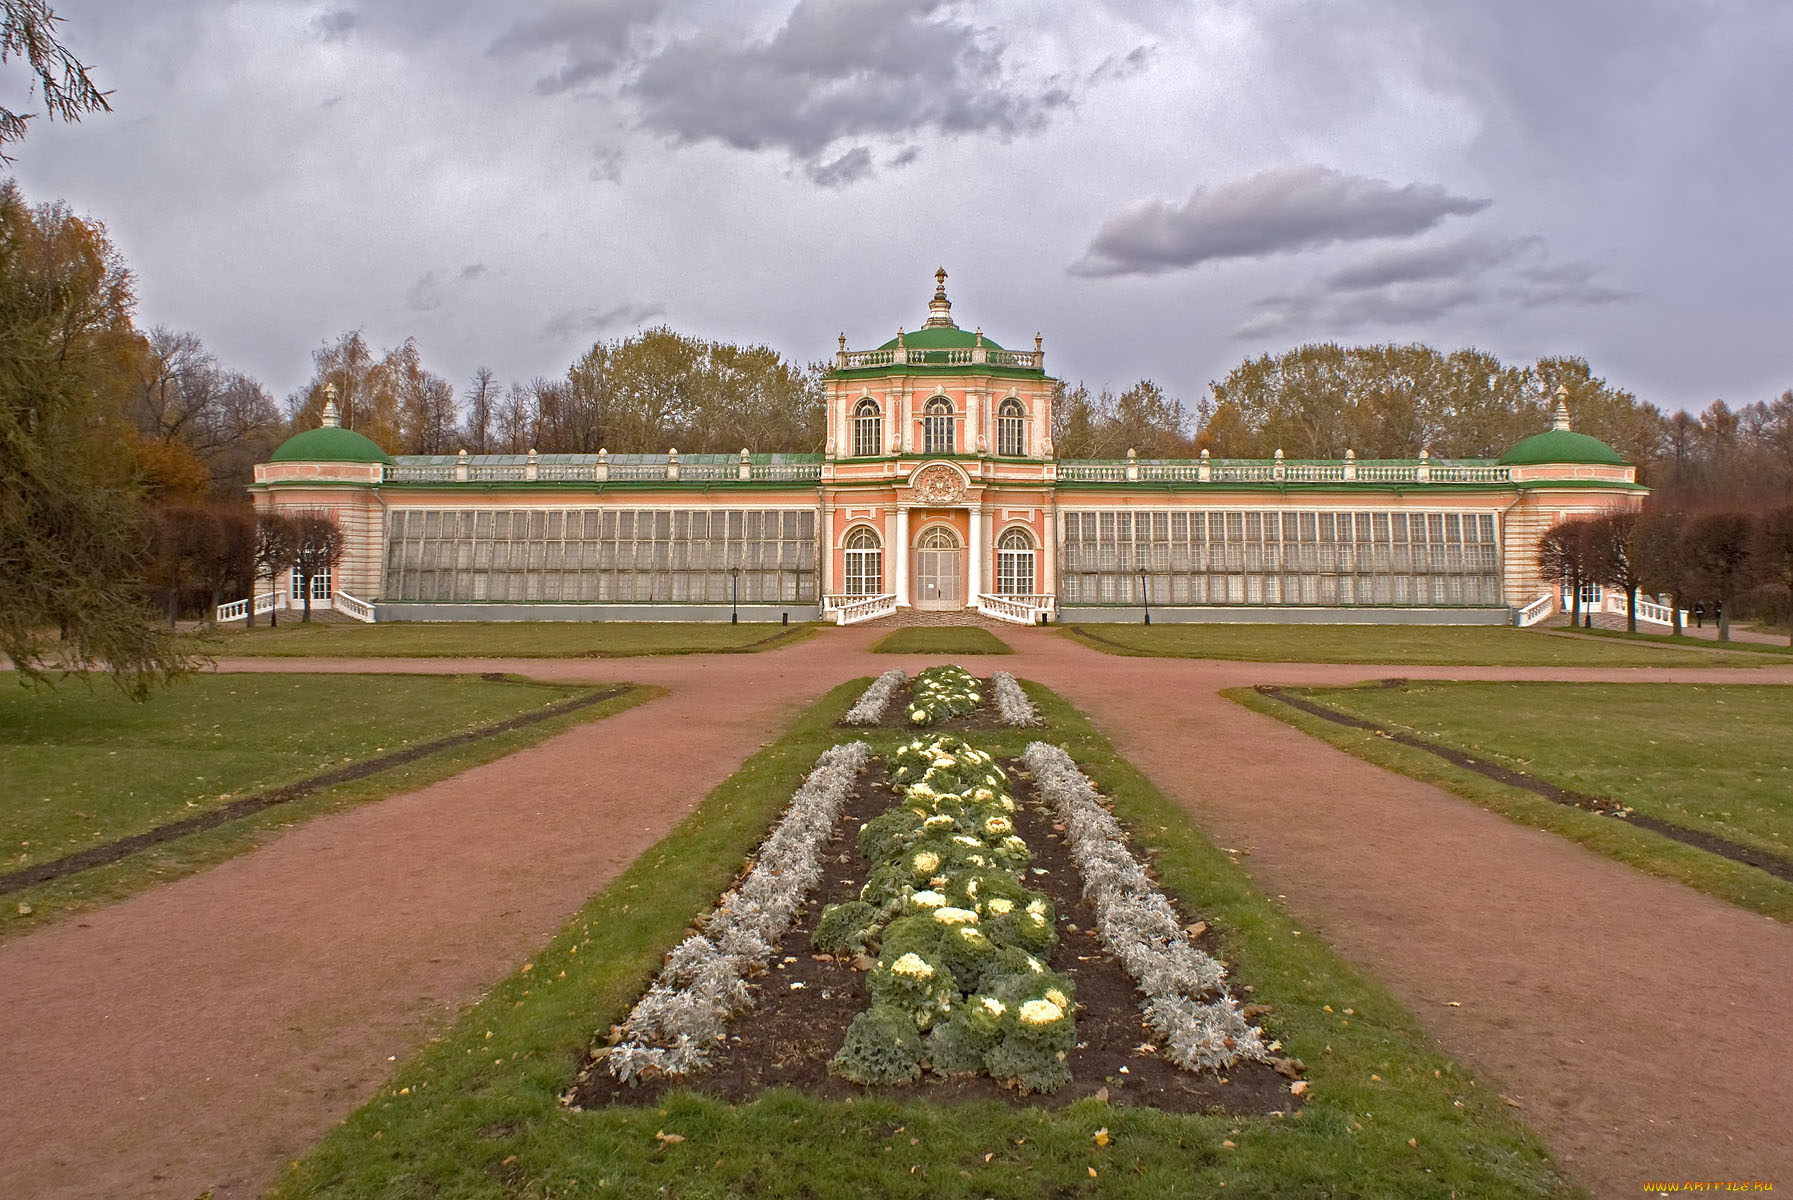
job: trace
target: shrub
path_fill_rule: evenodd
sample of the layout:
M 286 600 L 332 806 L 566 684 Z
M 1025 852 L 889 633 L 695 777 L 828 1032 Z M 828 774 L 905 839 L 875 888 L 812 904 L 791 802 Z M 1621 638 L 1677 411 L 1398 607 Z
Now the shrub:
M 922 1043 L 916 1025 L 904 1011 L 877 1004 L 855 1017 L 848 1031 L 842 1047 L 828 1064 L 831 1072 L 852 1082 L 867 1085 L 906 1083 L 919 1078 L 922 1068 Z

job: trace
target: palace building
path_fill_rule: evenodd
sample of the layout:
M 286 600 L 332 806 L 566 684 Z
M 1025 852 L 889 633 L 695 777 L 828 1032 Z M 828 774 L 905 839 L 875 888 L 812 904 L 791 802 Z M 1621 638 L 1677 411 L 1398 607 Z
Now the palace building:
M 1642 504 L 1634 468 L 1600 440 L 1573 431 L 1560 399 L 1552 429 L 1522 440 L 1497 460 L 1328 460 L 1140 460 L 1059 460 L 1051 443 L 1053 387 L 1038 334 L 1031 349 L 1012 350 L 954 320 L 942 269 L 924 324 L 869 350 L 848 350 L 844 334 L 826 382 L 826 440 L 819 453 L 391 455 L 325 410 L 323 426 L 293 436 L 255 470 L 254 499 L 260 509 L 330 512 L 345 532 L 346 551 L 328 578 L 313 580 L 314 600 L 367 620 L 831 619 L 845 624 L 910 609 L 968 610 L 1012 622 L 1134 620 L 1213 621 L 1525 623 L 1557 586 L 1537 572 L 1538 536 L 1560 519 Z M 285 576 L 257 610 L 296 601 L 298 581 Z

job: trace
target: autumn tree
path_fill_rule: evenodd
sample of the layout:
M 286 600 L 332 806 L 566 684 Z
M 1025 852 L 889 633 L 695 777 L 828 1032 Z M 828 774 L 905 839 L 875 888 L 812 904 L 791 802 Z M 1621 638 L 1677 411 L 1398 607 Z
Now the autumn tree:
M 1752 523 L 1748 515 L 1740 512 L 1717 512 L 1691 519 L 1684 530 L 1681 546 L 1693 582 L 1707 598 L 1716 599 L 1718 606 L 1718 639 L 1728 642 L 1736 599 L 1748 583 L 1752 564 Z
M 260 384 L 244 374 L 223 368 L 196 335 L 157 327 L 144 336 L 134 369 L 128 409 L 142 446 L 138 457 L 155 468 L 145 472 L 153 481 L 182 477 L 192 470 L 176 466 L 191 461 L 204 475 L 204 490 L 217 497 L 240 495 L 240 489 L 252 480 L 253 463 L 265 460 L 285 434 L 277 404 Z M 181 491 L 165 482 L 154 490 L 168 496 Z
M 129 694 L 142 698 L 153 684 L 187 668 L 190 656 L 147 620 L 143 586 L 151 541 L 133 477 L 136 465 L 122 408 L 121 365 L 132 349 L 130 277 L 99 225 L 78 218 L 61 205 L 28 206 L 13 184 L 0 185 L 0 372 L 0 649 L 29 681 L 44 681 L 58 664 L 69 669 L 103 668 Z M 46 630 L 62 632 L 61 644 L 50 643 Z
M 256 513 L 251 558 L 250 602 L 246 622 L 247 627 L 253 627 L 255 614 L 255 585 L 262 579 L 267 579 L 271 590 L 277 587 L 279 574 L 294 565 L 299 534 L 292 516 L 285 513 L 266 511 Z M 278 626 L 277 606 L 270 610 L 270 626 Z
M 1572 593 L 1571 626 L 1582 622 L 1581 594 L 1584 586 L 1593 582 L 1595 562 L 1590 534 L 1592 522 L 1586 518 L 1574 518 L 1557 523 L 1545 532 L 1539 543 L 1539 569 L 1543 576 L 1560 580 Z
M 1772 582 L 1778 593 L 1781 615 L 1787 619 L 1789 627 L 1789 642 L 1793 645 L 1793 504 L 1787 504 L 1763 513 L 1756 523 L 1754 552 L 1760 572 Z
M 344 551 L 343 534 L 334 517 L 325 512 L 301 511 L 292 516 L 292 569 L 298 582 L 303 604 L 302 623 L 310 623 L 313 581 L 329 573 L 341 559 Z
M 1682 632 L 1681 612 L 1691 591 L 1690 577 L 1683 548 L 1683 536 L 1687 522 L 1687 515 L 1677 510 L 1651 507 L 1641 513 L 1632 537 L 1632 547 L 1637 563 L 1641 588 L 1670 602 L 1672 633 L 1678 637 Z
M 1642 579 L 1642 569 L 1639 543 L 1640 515 L 1636 511 L 1622 510 L 1604 514 L 1592 520 L 1586 531 L 1590 573 L 1595 582 L 1622 590 L 1627 597 L 1627 631 L 1637 633 L 1637 602 Z
M 1191 435 L 1191 416 L 1180 401 L 1167 395 L 1159 385 L 1149 380 L 1142 380 L 1118 395 L 1106 390 L 1092 394 L 1082 382 L 1073 387 L 1059 384 L 1054 396 L 1052 432 L 1055 456 L 1066 458 L 1119 458 L 1131 449 L 1146 459 L 1188 457 L 1196 450 Z
M 38 94 L 49 117 L 75 123 L 87 113 L 111 111 L 107 93 L 101 92 L 89 77 L 89 71 L 60 40 L 56 27 L 63 22 L 44 0 L 5 0 L 0 7 L 0 63 L 23 58 L 32 75 L 28 90 Z M 11 162 L 3 147 L 23 139 L 29 123 L 38 114 L 16 112 L 0 106 L 0 162 Z

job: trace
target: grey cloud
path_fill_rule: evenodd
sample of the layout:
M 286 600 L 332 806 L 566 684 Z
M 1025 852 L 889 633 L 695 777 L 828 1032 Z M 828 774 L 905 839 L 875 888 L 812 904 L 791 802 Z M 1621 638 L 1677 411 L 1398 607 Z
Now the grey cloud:
M 468 282 L 491 274 L 491 268 L 483 262 L 476 262 L 465 266 L 457 273 L 457 281 Z
M 905 147 L 889 159 L 884 166 L 890 169 L 898 169 L 909 165 L 917 161 L 922 154 L 918 146 L 910 145 Z
M 357 14 L 347 9 L 333 11 L 319 15 L 313 22 L 313 28 L 323 40 L 343 40 L 356 28 L 358 20 Z
M 1157 274 L 1223 259 L 1264 257 L 1315 248 L 1342 241 L 1409 236 L 1427 231 L 1449 216 L 1473 214 L 1487 208 L 1492 201 L 1454 195 L 1438 184 L 1395 185 L 1383 180 L 1350 175 L 1320 165 L 1276 168 L 1213 188 L 1198 187 L 1181 205 L 1155 198 L 1125 210 L 1105 222 L 1072 273 L 1087 276 Z
M 826 162 L 813 162 L 806 165 L 804 171 L 808 178 L 819 186 L 827 188 L 837 188 L 846 186 L 870 174 L 873 170 L 872 155 L 868 148 L 861 146 L 852 148 L 834 159 Z
M 434 270 L 424 272 L 407 293 L 406 301 L 409 308 L 418 312 L 429 312 L 441 307 L 442 301 Z
M 625 90 L 639 104 L 643 126 L 681 142 L 715 141 L 739 149 L 781 148 L 801 159 L 814 159 L 843 138 L 912 136 L 926 131 L 941 135 L 980 133 L 1008 137 L 1040 131 L 1054 111 L 1070 103 L 1070 92 L 1053 80 L 1027 86 L 1006 78 L 1002 62 L 1005 45 L 991 32 L 957 18 L 947 0 L 800 0 L 771 38 L 753 42 L 707 33 L 672 42 L 646 61 Z
M 1294 291 L 1264 297 L 1252 303 L 1253 312 L 1233 331 L 1238 338 L 1260 338 L 1273 335 L 1330 336 L 1365 327 L 1422 325 L 1467 309 L 1488 323 L 1516 310 L 1552 306 L 1586 307 L 1630 300 L 1634 294 L 1599 282 L 1595 265 L 1582 261 L 1551 263 L 1543 238 L 1470 237 L 1442 243 L 1401 247 L 1370 255 Z
M 653 24 L 665 8 L 664 0 L 602 0 L 596 3 L 557 3 L 537 16 L 517 22 L 490 45 L 489 53 L 500 57 L 548 50 L 559 51 L 565 59 L 560 68 L 536 81 L 535 90 L 542 94 L 556 94 L 609 78 L 629 60 L 631 40 L 637 30 Z
M 594 182 L 620 183 L 623 154 L 620 149 L 600 147 L 593 149 L 593 164 L 587 177 Z
M 562 341 L 577 336 L 594 336 L 616 327 L 639 325 L 664 312 L 664 307 L 656 304 L 632 304 L 626 303 L 606 309 L 594 307 L 577 308 L 561 311 L 542 325 L 538 341 Z
M 1092 85 L 1116 82 L 1130 78 L 1146 69 L 1155 53 L 1155 46 L 1141 45 L 1122 56 L 1112 55 L 1106 58 L 1088 74 L 1086 81 Z

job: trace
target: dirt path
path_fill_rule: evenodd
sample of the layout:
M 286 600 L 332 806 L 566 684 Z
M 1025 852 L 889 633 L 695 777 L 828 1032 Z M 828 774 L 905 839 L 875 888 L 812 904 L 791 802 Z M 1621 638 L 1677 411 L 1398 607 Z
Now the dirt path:
M 261 671 L 504 670 L 559 680 L 660 683 L 672 694 L 434 786 L 300 826 L 258 852 L 1 947 L 0 1196 L 230 1198 L 257 1195 L 277 1171 L 370 1094 L 392 1067 L 543 942 L 556 926 L 804 706 L 839 679 L 932 659 L 866 655 L 874 632 L 844 629 L 768 654 L 649 660 L 325 663 L 264 660 L 230 666 Z M 1441 791 L 1388 774 L 1217 697 L 1218 688 L 1245 684 L 1345 682 L 1383 676 L 1793 682 L 1793 670 L 1558 670 L 1288 666 L 1105 657 L 1043 631 L 1013 630 L 1016 658 L 979 661 L 1047 682 L 1084 708 L 1135 762 L 1222 844 L 1240 847 L 1257 883 L 1408 1003 L 1447 1051 L 1499 1080 L 1577 1178 L 1602 1195 L 1635 1195 L 1653 1177 L 1793 1180 L 1787 1112 L 1793 1111 L 1792 931 L 1501 820 Z M 671 757 L 660 748 L 676 732 L 684 749 Z

